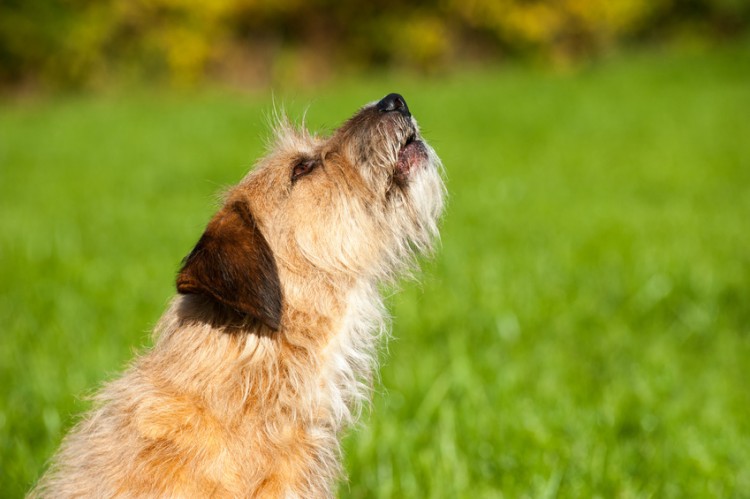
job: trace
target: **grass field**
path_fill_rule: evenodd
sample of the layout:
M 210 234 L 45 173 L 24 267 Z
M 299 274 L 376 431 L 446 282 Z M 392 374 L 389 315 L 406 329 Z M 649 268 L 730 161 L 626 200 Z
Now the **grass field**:
M 361 104 L 393 91 L 401 91 L 446 165 L 450 195 L 440 252 L 425 268 L 421 283 L 407 283 L 389 301 L 395 321 L 371 412 L 346 439 L 346 465 L 351 479 L 341 487 L 341 497 L 750 497 L 750 44 L 713 52 L 633 54 L 565 75 L 520 68 L 479 72 L 433 80 L 387 76 L 344 82 L 320 91 L 277 95 L 293 117 L 306 113 L 311 127 L 329 130 Z M 271 99 L 208 90 L 200 93 L 140 93 L 0 105 L 0 496 L 19 497 L 35 479 L 95 386 L 116 373 L 138 348 L 149 344 L 149 331 L 172 294 L 175 271 L 213 213 L 216 191 L 238 180 L 261 151 Z

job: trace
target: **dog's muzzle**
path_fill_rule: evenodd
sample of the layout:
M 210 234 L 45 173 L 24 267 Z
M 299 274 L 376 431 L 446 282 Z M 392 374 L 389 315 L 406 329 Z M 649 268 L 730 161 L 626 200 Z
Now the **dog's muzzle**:
M 428 161 L 428 152 L 426 146 L 419 138 L 408 106 L 403 96 L 397 93 L 390 93 L 376 103 L 375 108 L 381 113 L 398 113 L 408 122 L 412 132 L 407 135 L 399 150 L 394 173 L 394 179 L 399 182 L 405 182 L 409 176 L 410 172 L 422 164 Z

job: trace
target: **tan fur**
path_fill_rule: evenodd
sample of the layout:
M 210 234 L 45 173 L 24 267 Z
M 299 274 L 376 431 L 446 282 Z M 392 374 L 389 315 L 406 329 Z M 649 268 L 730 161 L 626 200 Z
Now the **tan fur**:
M 407 114 L 382 111 L 370 103 L 326 139 L 279 122 L 270 152 L 227 196 L 224 205 L 187 261 L 177 282 L 180 292 L 155 328 L 153 348 L 137 358 L 121 377 L 109 383 L 95 396 L 95 406 L 69 434 L 30 497 L 301 497 L 331 497 L 341 475 L 339 437 L 367 400 L 378 340 L 384 331 L 385 313 L 377 286 L 414 267 L 414 254 L 427 251 L 436 237 L 443 196 L 439 159 L 421 139 L 415 121 Z M 241 268 L 237 276 L 213 275 L 212 262 Z M 404 148 L 410 134 L 417 138 L 414 145 Z M 246 296 L 231 296 L 238 289 L 248 289 Z M 304 164 L 315 165 L 311 171 L 302 170 Z M 293 181 L 297 167 L 303 173 Z

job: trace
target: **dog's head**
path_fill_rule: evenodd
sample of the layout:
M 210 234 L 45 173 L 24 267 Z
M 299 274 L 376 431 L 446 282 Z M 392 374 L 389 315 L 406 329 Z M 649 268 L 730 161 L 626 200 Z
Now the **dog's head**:
M 178 292 L 202 294 L 240 313 L 254 317 L 276 331 L 281 325 L 282 299 L 302 293 L 299 283 L 325 278 L 331 286 L 347 286 L 360 279 L 386 279 L 413 260 L 413 254 L 427 251 L 437 235 L 437 221 L 442 210 L 444 190 L 438 157 L 424 141 L 403 97 L 397 94 L 390 94 L 381 100 L 364 107 L 327 138 L 321 138 L 283 123 L 277 127 L 274 144 L 267 156 L 229 193 L 224 206 L 212 220 L 195 248 L 186 259 L 177 280 Z M 293 289 L 282 289 L 281 280 L 297 282 Z

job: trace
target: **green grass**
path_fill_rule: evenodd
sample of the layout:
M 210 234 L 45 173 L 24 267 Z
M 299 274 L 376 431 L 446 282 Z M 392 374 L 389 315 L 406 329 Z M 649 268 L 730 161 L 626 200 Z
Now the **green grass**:
M 635 54 L 563 76 L 523 68 L 467 73 L 440 80 L 389 77 L 343 82 L 321 91 L 276 96 L 298 117 L 309 103 L 308 120 L 313 127 L 330 129 L 363 103 L 395 90 L 402 92 L 446 165 L 450 195 L 441 248 L 418 284 L 409 282 L 390 301 L 395 326 L 371 412 L 345 442 L 349 482 L 340 488 L 343 497 L 746 497 L 750 496 L 750 79 L 750 44 L 710 52 L 686 54 Z M 0 127 L 0 492 L 16 498 L 32 483 L 96 385 L 115 374 L 138 347 L 148 344 L 149 331 L 172 294 L 175 271 L 214 209 L 215 192 L 238 180 L 261 151 L 270 99 L 219 92 L 189 94 L 143 93 L 1 105 Z

